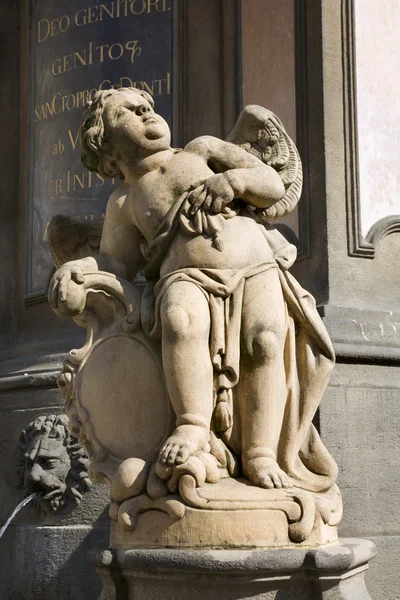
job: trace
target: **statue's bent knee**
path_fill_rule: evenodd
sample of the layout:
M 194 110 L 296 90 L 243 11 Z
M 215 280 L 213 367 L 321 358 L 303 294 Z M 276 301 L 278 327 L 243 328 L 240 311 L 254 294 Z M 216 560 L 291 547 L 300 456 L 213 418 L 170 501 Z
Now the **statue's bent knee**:
M 248 354 L 252 361 L 258 364 L 264 364 L 282 356 L 283 343 L 282 336 L 276 332 L 271 330 L 264 329 L 252 335 L 250 340 L 248 340 L 246 345 L 248 350 Z
M 208 330 L 208 326 L 207 319 L 204 318 L 203 312 L 195 309 L 195 307 L 191 307 L 175 306 L 177 305 L 168 307 L 162 317 L 163 321 L 163 336 L 167 336 L 168 341 L 178 341 L 181 339 L 196 338 L 207 334 Z

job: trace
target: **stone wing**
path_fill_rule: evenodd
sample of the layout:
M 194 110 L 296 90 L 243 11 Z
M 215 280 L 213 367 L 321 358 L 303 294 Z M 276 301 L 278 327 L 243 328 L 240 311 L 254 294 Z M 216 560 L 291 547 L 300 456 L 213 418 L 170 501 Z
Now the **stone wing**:
M 63 214 L 53 216 L 48 228 L 48 238 L 50 250 L 53 258 L 54 263 L 57 269 L 61 267 L 64 263 L 89 256 L 93 256 L 99 253 L 100 243 L 104 220 L 92 221 L 81 221 Z
M 302 187 L 302 165 L 298 151 L 294 143 L 288 135 L 280 119 L 272 112 L 258 105 L 248 105 L 242 111 L 234 128 L 226 141 L 238 145 L 247 151 L 255 155 L 266 164 L 274 168 L 279 174 L 285 187 L 285 195 L 276 203 L 267 209 L 256 209 L 256 213 L 263 220 L 268 221 L 283 217 L 292 211 L 300 199 Z

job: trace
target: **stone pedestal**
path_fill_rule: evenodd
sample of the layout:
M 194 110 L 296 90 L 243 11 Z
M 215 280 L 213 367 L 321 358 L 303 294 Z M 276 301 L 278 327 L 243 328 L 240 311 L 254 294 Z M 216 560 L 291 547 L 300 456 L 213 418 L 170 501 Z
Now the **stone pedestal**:
M 315 549 L 208 550 L 143 549 L 92 551 L 90 559 L 103 579 L 103 590 L 99 600 L 237 600 L 242 599 L 273 600 L 319 600 L 372 600 L 365 586 L 364 577 L 370 560 L 374 557 L 376 552 L 374 544 L 366 540 L 356 539 L 346 539 L 337 544 Z

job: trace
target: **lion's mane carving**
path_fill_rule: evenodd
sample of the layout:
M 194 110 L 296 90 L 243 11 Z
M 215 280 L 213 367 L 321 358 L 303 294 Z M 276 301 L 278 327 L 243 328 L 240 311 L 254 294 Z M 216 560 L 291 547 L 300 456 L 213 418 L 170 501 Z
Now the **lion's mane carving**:
M 70 433 L 68 417 L 62 414 L 37 417 L 21 434 L 17 451 L 17 463 L 18 485 L 31 493 L 40 492 L 37 502 L 40 508 L 46 512 L 54 512 L 64 507 L 71 509 L 80 503 L 83 493 L 87 491 L 91 484 L 87 476 L 87 470 L 89 463 L 82 448 Z

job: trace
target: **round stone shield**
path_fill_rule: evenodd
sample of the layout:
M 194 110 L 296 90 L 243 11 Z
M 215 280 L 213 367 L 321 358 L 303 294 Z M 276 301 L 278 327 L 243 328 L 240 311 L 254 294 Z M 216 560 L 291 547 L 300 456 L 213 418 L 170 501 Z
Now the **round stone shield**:
M 161 445 L 172 431 L 173 413 L 167 393 L 162 370 L 159 347 L 141 334 L 135 335 L 120 334 L 109 337 L 96 343 L 80 368 L 77 377 L 77 398 L 78 404 L 89 423 L 88 433 L 94 436 L 104 449 L 116 457 L 123 459 L 134 457 L 149 460 L 156 458 Z

